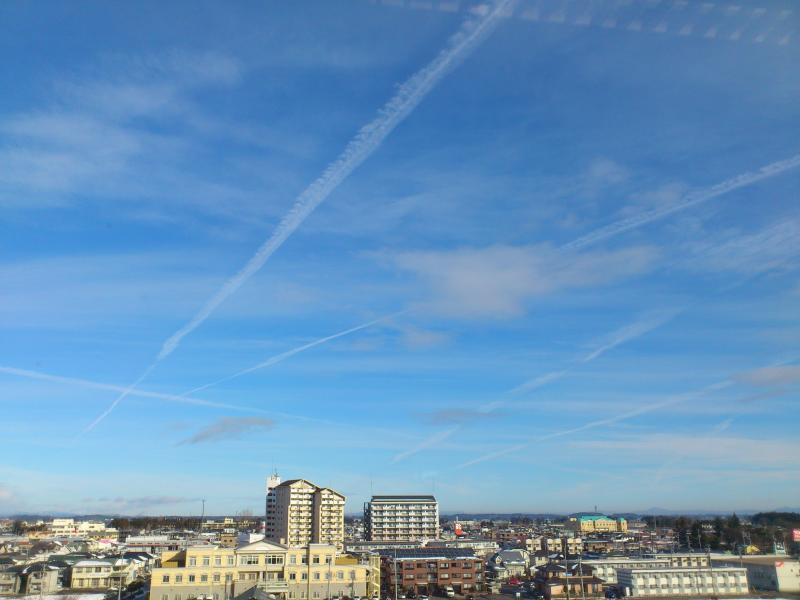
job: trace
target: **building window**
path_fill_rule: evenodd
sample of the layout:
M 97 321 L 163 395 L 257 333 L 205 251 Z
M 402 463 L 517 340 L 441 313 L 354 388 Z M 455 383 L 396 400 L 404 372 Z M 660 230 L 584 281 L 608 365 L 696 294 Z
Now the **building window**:
M 304 565 L 308 564 L 308 558 L 306 555 L 302 555 L 301 558 L 301 564 L 305 564 Z
M 338 571 L 337 574 L 337 579 L 339 580 L 343 580 L 344 578 L 344 572 L 342 571 Z
M 192 567 L 196 566 L 196 557 L 190 557 L 189 560 L 189 566 Z
M 313 555 L 312 560 L 312 564 L 320 564 L 320 559 L 319 555 Z
M 296 581 L 296 573 L 293 572 L 289 574 L 289 577 L 290 581 Z
M 188 579 L 189 583 L 194 583 L 195 581 L 195 575 L 192 574 L 188 576 Z
M 217 566 L 221 566 L 222 563 L 221 558 L 220 556 L 215 556 L 214 559 L 214 565 Z
M 166 594 L 162 594 L 161 599 L 162 600 L 168 600 L 168 595 Z
M 201 577 L 201 582 L 205 582 L 204 583 L 208 581 L 208 575 L 206 574 L 202 574 Z
M 227 573 L 225 576 L 225 581 L 229 583 L 230 582 L 231 582 L 233 578 L 231 573 Z
M 259 555 L 242 555 L 240 558 L 240 565 L 255 565 L 259 564 Z
M 270 564 L 274 565 L 283 564 L 284 560 L 283 561 L 283 556 L 279 555 L 268 555 L 266 560 L 268 560 L 266 564 Z
M 289 559 L 289 563 L 295 565 L 293 564 L 297 564 L 297 556 L 295 555 L 290 555 Z
M 305 581 L 306 579 L 307 581 L 307 573 L 303 572 L 302 574 L 301 572 L 301 580 Z
M 170 576 L 168 575 L 163 575 L 162 578 L 162 583 L 169 583 L 170 579 Z
M 174 596 L 174 600 L 182 600 L 181 598 L 181 594 L 175 594 Z
M 214 574 L 213 575 L 213 581 L 216 582 L 220 582 L 220 574 L 216 573 Z
M 208 556 L 204 556 L 202 559 L 202 565 L 205 566 L 210 566 L 210 557 Z
M 315 580 L 319 580 L 320 578 L 320 573 L 318 572 L 314 572 L 313 575 L 313 579 Z
M 175 578 L 175 583 L 182 583 L 183 576 L 181 575 L 176 575 Z

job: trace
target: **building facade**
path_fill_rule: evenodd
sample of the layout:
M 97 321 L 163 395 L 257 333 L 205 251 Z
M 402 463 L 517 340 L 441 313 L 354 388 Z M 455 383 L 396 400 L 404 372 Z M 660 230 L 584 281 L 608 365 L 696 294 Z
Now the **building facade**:
M 254 588 L 283 600 L 312 600 L 342 596 L 371 598 L 380 594 L 380 562 L 377 556 L 361 558 L 339 554 L 334 544 L 311 544 L 304 548 L 297 548 L 262 540 L 236 549 L 217 547 L 194 547 L 162 557 L 162 567 L 153 569 L 150 600 L 186 600 L 203 597 L 209 600 L 222 600 L 235 597 Z
M 738 557 L 712 558 L 713 568 L 728 566 L 728 567 L 739 566 L 744 567 L 747 571 L 747 575 L 750 586 L 756 590 L 761 590 L 794 593 L 800 593 L 800 561 L 782 556 L 745 556 L 740 558 Z
M 440 593 L 449 586 L 458 594 L 464 594 L 485 590 L 484 562 L 468 549 L 423 548 L 415 550 L 397 550 L 381 553 L 381 578 L 384 594 L 393 597 L 396 589 L 399 593 L 429 594 Z
M 305 547 L 311 544 L 333 544 L 342 550 L 344 539 L 344 516 L 345 496 L 329 488 L 323 488 L 302 479 L 289 480 L 278 484 L 276 475 L 268 483 L 268 490 L 266 504 L 266 538 L 275 542 L 293 547 Z
M 743 568 L 726 567 L 717 569 L 696 569 L 682 567 L 678 568 L 617 569 L 618 586 L 629 596 L 708 596 L 715 597 L 719 595 L 731 596 L 748 594 L 747 570 Z
M 438 503 L 433 495 L 410 495 L 387 496 L 372 496 L 370 502 L 365 503 L 364 508 L 365 538 L 371 541 L 400 541 L 437 539 L 439 535 L 439 516 Z
M 114 560 L 93 560 L 76 561 L 71 570 L 70 588 L 74 589 L 99 590 L 114 587 L 124 587 L 133 582 L 139 573 L 138 565 L 132 561 L 120 559 Z
M 615 557 L 606 559 L 597 559 L 583 560 L 582 564 L 585 569 L 591 568 L 593 574 L 608 584 L 614 584 L 618 583 L 617 574 L 617 569 L 646 569 L 669 568 L 673 566 L 668 558 L 648 559 L 644 559 L 621 557 Z
M 583 534 L 587 533 L 604 532 L 623 532 L 627 531 L 627 521 L 623 518 L 613 518 L 603 515 L 591 514 L 593 515 L 583 515 L 570 518 L 567 524 L 570 529 Z

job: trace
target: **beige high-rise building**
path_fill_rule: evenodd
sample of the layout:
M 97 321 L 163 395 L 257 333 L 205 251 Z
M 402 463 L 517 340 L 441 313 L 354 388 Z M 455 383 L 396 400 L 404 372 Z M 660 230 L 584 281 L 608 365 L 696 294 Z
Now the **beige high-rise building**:
M 341 550 L 344 540 L 344 514 L 345 496 L 329 488 L 323 488 L 303 479 L 295 479 L 280 483 L 269 488 L 267 497 L 266 536 L 270 540 L 293 547 L 304 547 L 312 543 L 333 544 Z

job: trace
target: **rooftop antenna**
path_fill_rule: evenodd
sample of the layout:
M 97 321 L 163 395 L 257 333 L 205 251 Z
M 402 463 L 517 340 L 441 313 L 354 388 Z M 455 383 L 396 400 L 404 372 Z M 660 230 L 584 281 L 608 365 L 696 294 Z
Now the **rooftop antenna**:
M 200 535 L 202 536 L 203 521 L 205 512 L 205 504 L 206 500 L 204 497 L 201 501 L 202 505 L 200 522 L 199 529 Z

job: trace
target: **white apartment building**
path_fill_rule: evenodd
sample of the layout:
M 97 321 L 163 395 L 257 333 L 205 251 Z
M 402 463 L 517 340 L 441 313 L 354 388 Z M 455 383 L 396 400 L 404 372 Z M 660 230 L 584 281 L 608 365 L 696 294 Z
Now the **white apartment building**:
M 49 525 L 49 529 L 53 536 L 60 537 L 87 537 L 116 536 L 118 532 L 115 528 L 107 527 L 105 523 L 100 521 L 76 521 L 71 518 L 55 518 Z
M 748 593 L 747 571 L 743 568 L 729 567 L 710 569 L 702 569 L 682 568 L 617 569 L 618 585 L 623 588 L 626 596 L 691 596 L 744 595 Z
M 439 535 L 439 518 L 438 503 L 432 495 L 381 495 L 372 497 L 370 502 L 365 503 L 364 508 L 365 538 L 370 541 L 396 541 L 438 539 Z
M 669 558 L 645 559 L 622 557 L 613 557 L 610 558 L 582 560 L 582 564 L 584 568 L 591 567 L 593 575 L 601 579 L 606 583 L 611 584 L 618 584 L 617 573 L 618 569 L 664 569 L 672 567 Z
M 304 479 L 295 479 L 280 483 L 271 478 L 272 487 L 268 482 L 266 526 L 266 538 L 273 541 L 293 547 L 305 547 L 312 543 L 333 544 L 339 549 L 343 549 L 344 535 L 344 516 L 345 496 L 329 488 L 322 488 Z

